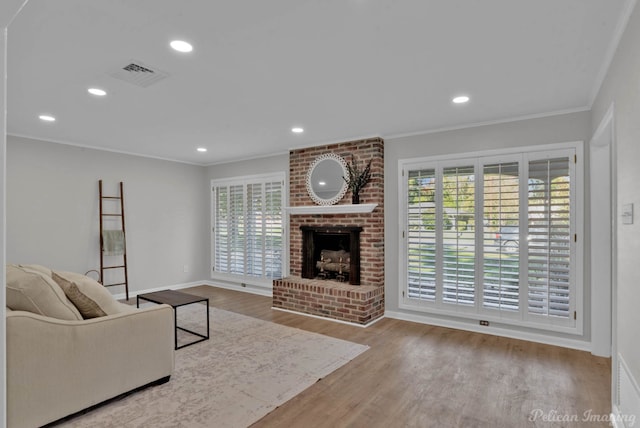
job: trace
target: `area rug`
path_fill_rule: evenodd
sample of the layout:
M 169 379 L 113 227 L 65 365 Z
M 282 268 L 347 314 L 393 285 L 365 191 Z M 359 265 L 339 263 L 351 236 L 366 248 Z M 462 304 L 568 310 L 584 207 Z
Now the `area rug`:
M 366 346 L 249 317 L 220 309 L 210 308 L 210 339 L 175 351 L 175 370 L 170 382 L 137 392 L 67 421 L 57 426 L 78 427 L 247 427 L 332 372 L 367 350 Z M 178 324 L 200 332 L 206 331 L 205 305 L 191 305 L 178 309 Z M 182 332 L 179 336 L 180 343 L 195 339 Z

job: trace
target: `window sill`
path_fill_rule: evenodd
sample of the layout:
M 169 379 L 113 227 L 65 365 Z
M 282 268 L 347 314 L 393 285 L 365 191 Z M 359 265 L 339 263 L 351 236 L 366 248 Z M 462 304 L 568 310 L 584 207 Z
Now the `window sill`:
M 410 311 L 418 314 L 449 317 L 451 320 L 466 321 L 471 321 L 474 325 L 476 321 L 483 320 L 488 321 L 492 324 L 500 325 L 510 327 L 516 331 L 522 329 L 527 329 L 536 330 L 541 334 L 547 331 L 575 336 L 582 336 L 583 332 L 581 320 L 576 321 L 574 325 L 563 325 L 563 323 L 554 324 L 547 322 L 538 322 L 521 320 L 514 317 L 518 313 L 511 313 L 501 317 L 476 311 L 475 307 L 461 308 L 464 310 L 449 310 L 442 308 L 429 306 L 413 303 L 413 304 L 402 300 L 398 306 L 400 310 Z
M 442 327 L 493 335 L 563 347 L 581 350 L 588 352 L 592 352 L 590 342 L 579 335 L 574 334 L 570 335 L 559 334 L 554 332 L 543 329 L 510 326 L 506 323 L 492 322 L 490 326 L 481 326 L 465 317 L 443 317 L 439 314 L 420 311 L 416 311 L 415 308 L 408 310 L 401 307 L 396 311 L 385 310 L 385 317 L 430 325 L 434 325 Z

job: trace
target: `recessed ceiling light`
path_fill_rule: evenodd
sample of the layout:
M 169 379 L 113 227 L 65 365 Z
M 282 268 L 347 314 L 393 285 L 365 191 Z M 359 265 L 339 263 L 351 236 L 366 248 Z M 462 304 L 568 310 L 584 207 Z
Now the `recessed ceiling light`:
M 170 42 L 170 45 L 174 50 L 185 53 L 191 52 L 193 49 L 192 45 L 187 42 L 180 40 L 175 40 Z
M 326 182 L 324 181 L 320 181 L 317 183 L 321 186 L 325 186 L 326 184 Z
M 196 151 L 201 152 L 207 152 L 207 148 L 201 147 L 200 147 L 196 149 L 198 150 Z
M 296 133 L 303 133 L 304 131 L 304 129 L 300 127 L 293 127 L 291 130 L 291 132 Z
M 102 89 L 96 88 L 89 88 L 88 91 L 90 94 L 98 96 L 104 96 L 108 93 Z
M 471 99 L 467 96 L 458 96 L 452 99 L 452 101 L 453 103 L 460 104 L 466 103 Z
M 53 122 L 56 120 L 55 117 L 54 117 L 50 115 L 40 115 L 39 117 L 42 121 Z

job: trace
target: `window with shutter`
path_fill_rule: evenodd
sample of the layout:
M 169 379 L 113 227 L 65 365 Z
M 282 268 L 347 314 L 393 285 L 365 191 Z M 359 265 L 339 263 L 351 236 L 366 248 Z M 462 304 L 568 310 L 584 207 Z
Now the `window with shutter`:
M 569 158 L 564 158 L 529 161 L 528 218 L 528 309 L 531 314 L 568 318 L 570 314 L 571 228 Z
M 229 268 L 228 272 L 234 274 L 243 274 L 245 270 L 245 220 L 244 197 L 244 186 L 240 185 L 234 185 L 229 187 L 229 201 L 228 214 L 229 230 L 228 241 L 229 243 L 227 256 L 229 260 Z
M 475 181 L 473 166 L 463 166 L 461 167 L 448 167 L 443 169 L 442 178 L 442 203 L 438 204 L 442 211 L 443 226 L 442 241 L 442 254 L 443 260 L 442 267 L 443 301 L 447 303 L 467 305 L 473 305 L 475 301 Z
M 519 310 L 519 269 L 520 217 L 519 162 L 508 162 L 507 163 L 485 164 L 483 170 L 483 192 L 484 226 L 482 303 L 484 307 L 499 310 Z
M 436 189 L 435 174 L 435 169 L 425 169 L 421 170 L 410 171 L 408 178 L 408 215 L 407 219 L 408 271 L 408 295 L 413 298 L 429 301 L 435 301 L 436 295 L 436 226 L 435 193 Z
M 268 280 L 281 277 L 283 260 L 283 217 L 282 213 L 283 195 L 283 177 L 280 175 L 261 178 L 241 178 L 212 182 L 213 226 L 213 267 L 214 275 L 233 275 L 243 281 L 242 277 Z
M 247 218 L 246 227 L 246 246 L 247 250 L 246 257 L 247 268 L 246 273 L 251 276 L 262 276 L 263 268 L 263 261 L 264 227 L 263 220 L 264 216 L 263 209 L 263 183 L 254 183 L 247 185 L 246 189 L 247 193 L 247 210 L 246 214 Z
M 214 188 L 214 205 L 215 209 L 214 216 L 215 220 L 214 225 L 215 236 L 214 243 L 214 270 L 218 272 L 229 272 L 229 221 L 229 190 L 228 186 L 219 186 Z
M 458 160 L 446 157 L 400 161 L 401 172 L 402 264 L 401 276 L 402 290 L 400 307 L 415 310 L 425 310 L 571 333 L 581 333 L 582 327 L 577 324 L 574 313 L 582 304 L 579 276 L 583 251 L 581 245 L 572 240 L 582 202 L 576 190 L 576 170 L 574 160 L 579 144 L 563 144 L 541 152 L 539 147 L 517 153 L 512 150 Z
M 264 210 L 265 214 L 264 223 L 264 253 L 265 277 L 273 279 L 282 277 L 283 237 L 283 230 L 282 219 L 283 221 L 282 206 L 283 187 L 281 181 L 265 183 L 265 199 Z

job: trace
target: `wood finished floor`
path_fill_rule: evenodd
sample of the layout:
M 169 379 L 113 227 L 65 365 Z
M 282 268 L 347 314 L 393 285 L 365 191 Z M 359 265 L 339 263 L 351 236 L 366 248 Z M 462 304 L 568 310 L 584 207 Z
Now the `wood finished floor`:
M 367 345 L 370 349 L 255 423 L 252 427 L 538 427 L 546 426 L 587 427 L 609 426 L 608 422 L 584 422 L 584 414 L 607 416 L 610 411 L 610 359 L 594 357 L 590 353 L 523 341 L 385 318 L 366 329 L 279 311 L 271 310 L 271 298 L 200 285 L 183 291 L 209 298 L 211 306 L 269 321 Z M 579 422 L 558 422 L 563 418 L 575 418 Z M 535 420 L 530 420 L 533 411 L 541 412 Z

